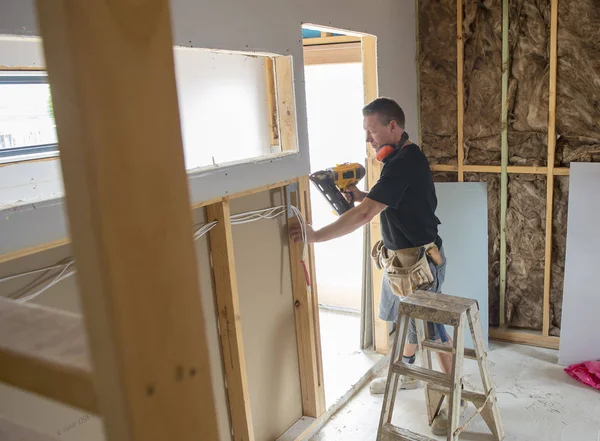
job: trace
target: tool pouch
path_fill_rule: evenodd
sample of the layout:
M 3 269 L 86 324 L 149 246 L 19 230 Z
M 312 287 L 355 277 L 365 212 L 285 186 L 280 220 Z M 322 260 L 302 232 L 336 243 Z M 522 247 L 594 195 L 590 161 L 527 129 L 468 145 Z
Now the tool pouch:
M 380 239 L 374 246 L 371 253 L 372 260 L 376 267 L 381 270 L 385 270 L 388 279 L 393 293 L 401 297 L 405 297 L 417 290 L 430 288 L 434 282 L 434 278 L 427 259 L 427 253 L 431 248 L 436 246 L 432 243 L 424 246 L 394 251 L 388 250 Z

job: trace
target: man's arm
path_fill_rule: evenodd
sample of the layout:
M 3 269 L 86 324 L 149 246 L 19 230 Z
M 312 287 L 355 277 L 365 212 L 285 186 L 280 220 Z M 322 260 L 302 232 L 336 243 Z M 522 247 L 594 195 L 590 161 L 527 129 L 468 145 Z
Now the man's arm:
M 375 216 L 379 214 L 387 207 L 386 205 L 368 198 L 364 198 L 363 202 L 359 205 L 343 214 L 339 219 L 325 227 L 317 231 L 313 231 L 311 226 L 307 224 L 307 239 L 309 243 L 328 241 L 348 234 L 371 221 Z M 301 231 L 299 225 L 295 225 L 290 232 L 291 237 L 296 241 L 301 240 Z

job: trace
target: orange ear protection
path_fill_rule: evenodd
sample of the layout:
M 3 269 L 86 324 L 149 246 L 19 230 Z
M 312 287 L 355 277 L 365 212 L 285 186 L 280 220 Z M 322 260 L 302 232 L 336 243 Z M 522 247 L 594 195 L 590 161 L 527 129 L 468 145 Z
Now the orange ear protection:
M 378 161 L 382 161 L 388 156 L 396 150 L 397 146 L 396 146 L 390 144 L 382 146 L 376 154 L 376 158 Z M 404 132 L 398 145 L 399 146 L 403 146 L 409 138 L 408 132 Z
M 384 145 L 377 151 L 376 155 L 376 159 L 381 162 L 385 158 L 392 153 L 395 149 L 396 148 L 392 145 Z

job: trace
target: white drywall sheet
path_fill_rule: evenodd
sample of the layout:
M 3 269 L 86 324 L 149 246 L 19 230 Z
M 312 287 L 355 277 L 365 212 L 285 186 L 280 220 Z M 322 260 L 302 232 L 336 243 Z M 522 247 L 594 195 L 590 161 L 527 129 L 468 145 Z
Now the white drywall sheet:
M 600 343 L 598 339 L 599 334 L 597 326 L 600 312 L 600 287 L 598 281 L 598 251 L 600 247 L 599 221 L 600 217 L 600 163 L 571 163 L 570 170 L 568 214 L 565 268 L 559 361 L 560 365 L 569 365 L 585 361 L 600 359 Z
M 438 202 L 436 213 L 441 222 L 439 233 L 443 241 L 443 246 L 447 259 L 446 274 L 442 289 L 443 293 L 477 300 L 480 311 L 480 319 L 486 346 L 488 341 L 488 227 L 487 188 L 485 183 L 435 183 Z M 473 348 L 472 341 L 467 323 L 465 346 Z M 452 337 L 453 327 L 448 327 L 448 333 Z

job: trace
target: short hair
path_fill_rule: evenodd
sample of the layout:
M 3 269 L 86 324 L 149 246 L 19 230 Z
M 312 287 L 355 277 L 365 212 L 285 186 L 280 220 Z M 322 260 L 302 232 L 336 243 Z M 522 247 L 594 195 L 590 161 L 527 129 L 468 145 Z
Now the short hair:
M 387 126 L 393 119 L 403 130 L 405 127 L 405 115 L 401 107 L 393 99 L 380 97 L 374 100 L 363 108 L 363 116 L 378 115 L 380 123 Z

